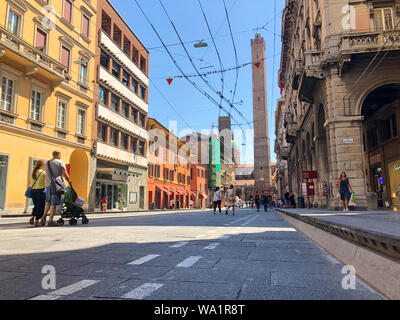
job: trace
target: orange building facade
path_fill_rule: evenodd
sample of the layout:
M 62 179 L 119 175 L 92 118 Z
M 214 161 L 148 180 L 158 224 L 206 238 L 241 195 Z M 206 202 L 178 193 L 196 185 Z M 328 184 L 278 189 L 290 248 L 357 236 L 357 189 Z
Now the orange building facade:
M 149 157 L 147 186 L 148 194 L 148 205 L 150 210 L 161 209 L 190 208 L 190 199 L 196 196 L 190 189 L 191 179 L 190 180 L 191 165 L 189 161 L 189 152 L 184 152 L 184 143 L 180 140 L 155 119 L 149 117 L 149 122 L 148 126 L 149 132 Z
M 191 164 L 191 178 L 190 189 L 192 193 L 193 207 L 198 208 L 206 208 L 208 196 L 207 195 L 208 190 L 207 177 L 207 166 L 199 164 Z

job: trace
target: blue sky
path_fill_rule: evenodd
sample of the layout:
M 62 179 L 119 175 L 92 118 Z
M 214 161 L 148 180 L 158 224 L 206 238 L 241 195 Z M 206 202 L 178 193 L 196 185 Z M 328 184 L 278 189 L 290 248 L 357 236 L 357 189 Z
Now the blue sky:
M 162 46 L 157 36 L 139 9 L 134 0 L 109 0 L 145 46 L 150 50 L 149 116 L 155 118 L 167 127 L 172 119 L 178 121 L 178 132 L 190 126 L 195 131 L 210 129 L 213 123 L 217 126 L 218 122 L 219 108 L 200 93 L 186 79 L 180 78 L 174 79 L 171 85 L 167 83 L 166 78 L 176 76 L 181 74 Z M 274 114 L 277 100 L 280 96 L 280 90 L 277 84 L 277 74 L 280 64 L 281 42 L 281 14 L 284 7 L 285 0 L 276 0 L 276 15 L 274 9 L 274 0 L 225 0 L 237 51 L 239 65 L 251 62 L 251 52 L 250 41 L 254 36 L 257 28 L 266 41 L 267 90 L 268 100 L 270 145 L 272 161 L 276 161 L 273 150 L 275 137 L 274 132 Z M 196 66 L 203 72 L 220 70 L 218 59 L 199 5 L 198 0 L 162 0 L 164 5 L 184 42 L 203 40 L 209 44 L 208 48 L 194 48 L 192 43 L 187 43 L 186 47 Z M 223 4 L 223 0 L 201 0 L 202 5 L 219 51 L 224 69 L 236 66 L 235 55 Z M 177 36 L 158 0 L 137 0 L 166 45 L 180 43 Z M 244 103 L 235 105 L 249 122 L 253 120 L 252 107 L 252 80 L 251 65 L 240 68 L 235 101 Z M 196 74 L 181 45 L 168 47 L 179 65 L 187 75 Z M 225 72 L 225 97 L 231 101 L 236 77 L 236 70 Z M 252 141 L 246 141 L 248 150 L 243 146 L 241 163 L 252 163 Z M 198 77 L 191 79 L 219 102 L 219 97 Z M 221 74 L 207 75 L 208 80 L 217 90 L 221 90 Z M 245 120 L 233 111 L 232 114 L 238 123 L 244 124 Z M 160 90 L 172 107 L 164 100 L 159 92 Z M 275 39 L 275 63 L 273 58 Z M 224 107 L 229 110 L 229 106 L 225 103 Z M 244 130 L 250 127 L 243 125 Z M 226 115 L 222 110 L 220 115 Z M 233 126 L 233 130 L 239 127 Z

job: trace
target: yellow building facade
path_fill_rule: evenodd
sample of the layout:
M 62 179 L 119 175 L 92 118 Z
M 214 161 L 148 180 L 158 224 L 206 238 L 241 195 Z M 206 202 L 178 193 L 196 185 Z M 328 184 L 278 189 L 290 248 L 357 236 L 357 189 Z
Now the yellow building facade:
M 52 151 L 56 150 L 60 151 L 76 191 L 88 204 L 90 157 L 92 150 L 92 141 L 91 137 L 93 105 L 93 83 L 95 74 L 96 0 L 0 0 L 0 212 L 11 213 L 30 212 L 31 204 L 24 196 L 32 170 L 37 160 L 51 160 Z

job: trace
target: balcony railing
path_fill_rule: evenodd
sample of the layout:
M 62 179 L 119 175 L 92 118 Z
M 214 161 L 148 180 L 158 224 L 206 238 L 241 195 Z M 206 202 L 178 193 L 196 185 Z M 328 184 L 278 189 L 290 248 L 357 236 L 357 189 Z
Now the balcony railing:
M 10 32 L 3 27 L 0 26 L 0 46 L 17 54 L 28 60 L 36 66 L 43 68 L 47 71 L 50 72 L 60 78 L 60 81 L 64 79 L 64 73 L 65 67 L 59 62 L 55 60 L 50 57 L 45 53 L 37 49 L 30 44 L 26 42 L 18 36 Z
M 398 36 L 400 29 L 394 32 L 391 30 L 380 32 L 373 31 L 364 33 L 354 33 L 342 34 L 340 42 L 340 48 L 343 53 L 361 53 L 375 51 L 380 50 L 384 44 L 387 44 L 387 48 L 391 47 L 392 50 L 398 50 L 400 47 L 400 38 Z
M 323 51 L 321 50 L 313 50 L 311 51 L 306 51 L 304 52 L 305 60 L 305 66 L 306 68 L 315 67 L 319 67 L 321 64 L 322 59 L 323 55 Z
M 117 59 L 119 63 L 120 63 L 126 68 L 140 81 L 146 86 L 148 87 L 149 83 L 148 77 L 128 56 L 107 34 L 107 33 L 102 30 L 99 35 L 99 44 L 103 47 L 107 49 L 113 56 L 113 58 Z
M 280 174 L 284 174 L 286 170 L 287 166 L 285 165 L 287 164 L 281 163 L 278 168 L 278 173 Z
M 280 149 L 280 153 L 281 159 L 286 160 L 288 159 L 289 155 L 289 147 L 285 146 L 286 147 L 281 147 Z
M 293 113 L 291 112 L 285 112 L 284 115 L 284 126 L 287 127 L 288 125 L 289 124 L 295 122 Z
M 287 142 L 290 143 L 294 143 L 296 138 L 297 132 L 297 123 L 289 123 L 286 129 L 286 133 L 285 137 Z

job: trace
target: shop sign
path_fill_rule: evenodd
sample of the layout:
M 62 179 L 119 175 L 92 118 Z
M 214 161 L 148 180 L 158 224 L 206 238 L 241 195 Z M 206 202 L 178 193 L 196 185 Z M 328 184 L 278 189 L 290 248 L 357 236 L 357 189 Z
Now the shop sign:
M 312 182 L 308 182 L 307 185 L 307 195 L 310 196 L 314 196 L 315 194 L 314 183 Z
M 342 140 L 344 144 L 354 144 L 354 139 L 352 138 L 343 138 L 343 140 Z
M 317 171 L 304 171 L 302 172 L 303 176 L 303 179 L 317 179 L 318 176 Z
M 129 201 L 131 204 L 135 204 L 137 201 L 137 192 L 130 192 L 129 195 Z
M 394 169 L 394 171 L 400 171 L 400 164 L 395 164 Z

